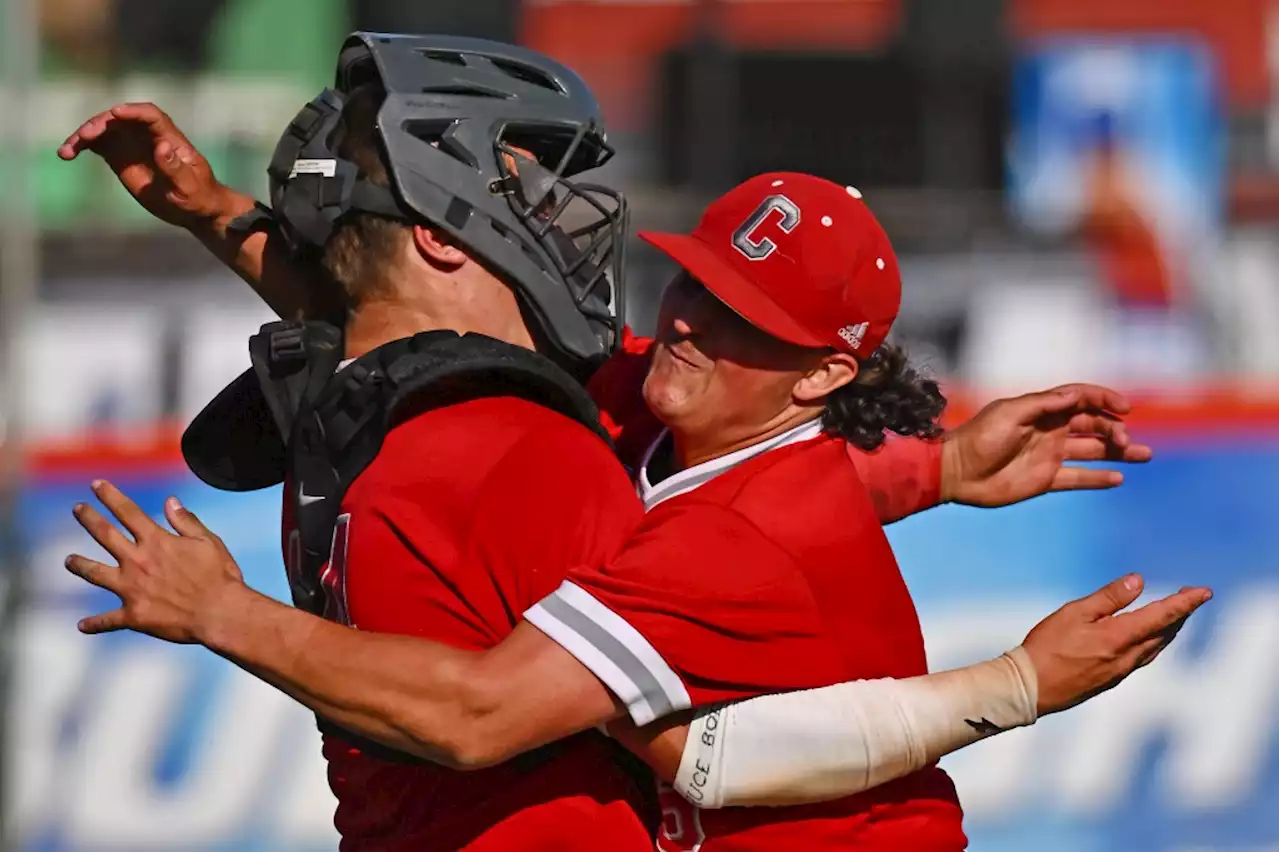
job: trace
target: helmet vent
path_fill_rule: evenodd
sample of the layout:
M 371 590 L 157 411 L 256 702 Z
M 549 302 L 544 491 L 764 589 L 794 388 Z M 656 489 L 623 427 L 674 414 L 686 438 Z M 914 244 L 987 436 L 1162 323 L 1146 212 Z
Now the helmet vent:
M 464 145 L 459 143 L 452 131 L 458 123 L 452 119 L 411 119 L 402 124 L 404 131 L 415 138 L 436 148 L 473 169 L 478 167 L 479 163 L 473 153 Z
M 414 51 L 425 58 L 458 66 L 465 66 L 467 63 L 463 54 L 455 51 L 450 51 L 435 49 L 420 49 Z
M 436 86 L 427 86 L 422 89 L 422 94 L 500 99 L 511 99 L 514 95 L 499 90 L 486 88 L 475 85 L 440 85 Z
M 427 59 L 460 67 L 469 67 L 468 56 L 470 55 L 482 61 L 486 61 L 499 71 L 514 79 L 560 94 L 565 94 L 564 90 L 554 79 L 538 68 L 510 59 L 438 49 L 420 48 L 414 51 Z
M 563 89 L 550 77 L 540 70 L 527 65 L 506 59 L 490 58 L 490 62 L 497 68 L 509 76 L 522 81 L 564 95 Z

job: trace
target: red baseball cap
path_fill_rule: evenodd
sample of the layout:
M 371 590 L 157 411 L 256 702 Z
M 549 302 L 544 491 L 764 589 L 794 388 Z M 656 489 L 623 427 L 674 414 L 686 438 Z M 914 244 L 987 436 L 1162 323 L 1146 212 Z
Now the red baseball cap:
M 667 254 L 725 304 L 758 328 L 784 341 L 807 347 L 833 347 L 865 358 L 882 343 L 898 313 L 901 297 L 901 279 L 898 264 L 888 237 L 856 190 L 808 174 L 781 172 L 752 177 L 709 205 L 692 235 L 640 232 L 639 236 Z

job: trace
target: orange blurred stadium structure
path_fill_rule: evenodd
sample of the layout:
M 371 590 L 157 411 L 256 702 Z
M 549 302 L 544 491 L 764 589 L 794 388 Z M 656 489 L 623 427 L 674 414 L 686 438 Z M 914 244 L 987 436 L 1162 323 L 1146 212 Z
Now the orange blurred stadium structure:
M 645 0 L 641 2 L 597 2 L 593 0 L 548 0 L 526 5 L 521 40 L 581 70 L 596 87 L 613 121 L 625 123 L 638 117 L 636 109 L 645 102 L 658 56 L 695 35 L 699 0 Z M 1267 27 L 1276 5 L 1263 0 L 1123 0 L 1011 0 L 1007 5 L 1009 34 L 1020 40 L 1067 33 L 1151 34 L 1173 32 L 1197 33 L 1209 43 L 1222 64 L 1225 93 L 1233 105 L 1262 105 L 1274 99 L 1264 40 L 1258 37 Z M 902 0 L 735 0 L 713 4 L 718 36 L 731 45 L 743 47 L 864 50 L 880 49 L 898 34 L 904 13 Z
M 1153 433 L 1164 438 L 1179 436 L 1214 436 L 1237 433 L 1276 435 L 1280 417 L 1280 397 L 1273 386 L 1260 386 L 1252 393 L 1207 386 L 1170 395 L 1166 392 L 1142 392 L 1131 395 L 1135 408 L 1125 420 L 1134 435 L 1142 436 Z M 45 476 L 95 476 L 142 475 L 185 467 L 179 446 L 184 424 L 169 420 L 124 432 L 113 431 L 71 437 L 59 440 L 35 440 L 24 449 L 24 466 L 29 473 Z M 952 389 L 944 421 L 952 426 L 965 421 L 990 399 Z

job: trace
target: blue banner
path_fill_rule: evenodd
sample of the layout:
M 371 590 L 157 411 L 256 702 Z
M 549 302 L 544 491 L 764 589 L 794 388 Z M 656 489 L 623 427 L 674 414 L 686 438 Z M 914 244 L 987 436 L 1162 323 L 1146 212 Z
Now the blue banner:
M 1277 454 L 1275 434 L 1159 444 L 1157 462 L 1131 471 L 1123 489 L 1103 494 L 1056 495 L 997 512 L 945 507 L 893 526 L 890 534 L 920 608 L 934 668 L 968 663 L 1016 645 L 1032 625 L 1055 608 L 1126 572 L 1140 571 L 1149 583 L 1144 600 L 1188 584 L 1209 584 L 1217 594 L 1163 657 L 1112 692 L 1072 711 L 988 741 L 946 760 L 965 802 L 972 849 L 982 852 L 1193 852 L 1254 852 L 1277 849 L 1277 564 Z M 24 852 L 179 850 L 186 852 L 302 852 L 337 848 L 314 720 L 291 701 L 200 648 L 170 646 L 128 634 L 89 638 L 75 632 L 76 618 L 115 606 L 115 597 L 88 587 L 60 567 L 67 552 L 99 553 L 69 515 L 75 501 L 91 498 L 84 480 L 56 478 L 33 481 L 22 507 L 37 582 L 20 630 L 10 786 Z M 279 558 L 278 489 L 243 495 L 223 495 L 177 472 L 118 480 L 123 488 L 158 517 L 163 497 L 174 492 L 226 541 L 252 585 L 279 598 L 288 595 Z
M 973 849 L 991 852 L 1035 849 L 1039 852 L 1257 852 L 1277 849 L 1277 741 L 1278 647 L 1277 455 L 1275 434 L 1252 437 L 1222 437 L 1212 444 L 1165 443 L 1153 464 L 1128 470 L 1123 488 L 1099 494 L 1053 495 L 995 512 L 948 506 L 896 524 L 889 532 L 919 607 L 929 645 L 931 668 L 947 668 L 999 653 L 1017 643 L 1035 623 L 1060 605 L 1129 572 L 1140 572 L 1148 584 L 1139 604 L 1189 585 L 1209 585 L 1216 593 L 1160 658 L 1114 690 L 1080 707 L 970 748 L 943 761 L 959 787 Z

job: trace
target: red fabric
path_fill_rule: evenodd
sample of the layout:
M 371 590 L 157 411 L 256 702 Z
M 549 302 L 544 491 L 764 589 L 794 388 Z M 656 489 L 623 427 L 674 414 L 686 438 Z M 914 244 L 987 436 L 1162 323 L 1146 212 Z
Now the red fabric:
M 610 558 L 643 515 L 631 484 L 606 445 L 581 426 L 539 406 L 509 397 L 468 402 L 415 416 L 391 430 L 379 455 L 348 491 L 325 584 L 330 598 L 329 616 L 366 630 L 425 637 L 469 650 L 492 647 L 511 631 L 523 610 L 559 586 L 568 565 Z M 334 738 L 325 738 L 330 784 L 339 801 L 335 823 L 342 835 L 342 852 L 565 850 L 651 850 L 652 839 L 641 819 L 645 796 L 613 760 L 612 745 L 593 731 L 563 742 L 560 756 L 533 769 L 516 762 L 464 774 L 428 765 L 405 765 L 379 761 Z
M 914 606 L 865 489 L 849 463 L 844 441 L 822 437 L 759 455 L 690 492 L 657 505 L 618 556 L 600 568 L 571 570 L 569 578 L 637 630 L 679 677 L 696 705 L 867 678 L 915 676 L 927 672 L 923 640 Z M 699 849 L 703 852 L 751 852 L 780 849 L 963 850 L 960 807 L 949 779 L 935 766 L 862 795 L 807 807 L 691 811 L 689 819 L 667 819 L 662 849 Z
M 624 327 L 622 347 L 594 373 L 587 385 L 587 390 L 600 410 L 601 421 L 614 441 L 618 458 L 634 474 L 646 450 L 661 433 L 664 427 L 648 408 L 644 400 L 642 390 L 652 358 L 653 339 L 635 336 L 629 327 Z
M 637 629 L 679 675 L 695 705 L 743 698 L 767 692 L 806 688 L 841 681 L 841 657 L 828 640 L 827 629 L 815 615 L 814 591 L 794 557 L 741 513 L 715 502 L 675 498 L 654 508 L 617 558 L 603 565 L 571 570 L 567 577 Z
M 935 506 L 940 502 L 942 441 L 927 441 L 919 439 L 889 436 L 881 447 L 871 452 L 864 451 L 851 444 L 847 445 L 848 455 L 865 486 L 882 524 L 887 524 Z
M 866 357 L 885 339 L 900 307 L 901 281 L 897 260 L 890 241 L 856 189 L 801 173 L 777 172 L 752 177 L 711 204 L 691 235 L 640 232 L 639 236 L 665 252 L 720 299 L 756 327 L 780 339 L 804 346 L 829 346 Z

